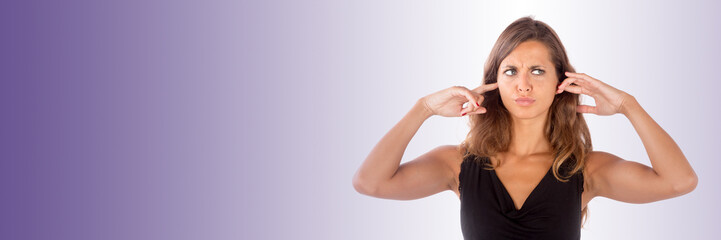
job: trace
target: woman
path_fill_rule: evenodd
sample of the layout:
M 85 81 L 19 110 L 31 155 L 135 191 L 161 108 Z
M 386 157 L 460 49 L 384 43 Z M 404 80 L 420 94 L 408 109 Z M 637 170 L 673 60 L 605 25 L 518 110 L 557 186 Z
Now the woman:
M 406 200 L 422 198 L 446 190 L 454 191 L 460 197 L 462 230 L 465 239 L 578 239 L 589 200 L 599 196 L 631 203 L 646 203 L 683 195 L 693 190 L 697 183 L 697 176 L 680 149 L 666 132 L 647 114 L 634 97 L 585 74 L 575 72 L 556 33 L 547 24 L 525 16 L 509 25 L 499 37 L 485 65 L 483 85 L 471 90 L 457 85 L 420 98 L 409 112 L 374 147 L 353 178 L 353 185 L 358 192 L 380 198 Z M 602 115 L 623 114 L 629 119 L 643 142 L 653 167 L 622 159 L 610 153 L 593 151 L 590 135 L 582 113 Z M 462 144 L 437 147 L 413 160 L 399 165 L 406 146 L 424 121 L 434 115 L 449 117 L 469 116 L 471 130 Z M 579 105 L 582 93 L 595 99 L 596 106 Z

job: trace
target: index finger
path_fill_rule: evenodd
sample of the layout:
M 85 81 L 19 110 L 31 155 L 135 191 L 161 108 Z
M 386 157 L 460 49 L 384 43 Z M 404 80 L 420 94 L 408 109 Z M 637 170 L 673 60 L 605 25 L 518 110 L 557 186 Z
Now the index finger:
M 590 81 L 593 81 L 597 79 L 591 77 L 588 75 L 584 73 L 578 73 L 566 72 L 566 76 L 571 77 L 573 77 L 583 79 Z
M 485 84 L 473 89 L 473 91 L 479 94 L 483 94 L 485 92 L 490 91 L 497 88 L 498 87 L 498 83 L 496 81 L 495 83 Z

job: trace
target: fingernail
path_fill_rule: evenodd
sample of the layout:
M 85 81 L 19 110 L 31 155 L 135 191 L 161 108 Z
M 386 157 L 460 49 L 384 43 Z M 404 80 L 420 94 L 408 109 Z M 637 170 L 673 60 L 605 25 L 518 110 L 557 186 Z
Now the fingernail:
M 463 113 L 462 116 L 466 115 L 466 113 Z
M 480 104 L 478 103 L 475 104 L 480 107 Z

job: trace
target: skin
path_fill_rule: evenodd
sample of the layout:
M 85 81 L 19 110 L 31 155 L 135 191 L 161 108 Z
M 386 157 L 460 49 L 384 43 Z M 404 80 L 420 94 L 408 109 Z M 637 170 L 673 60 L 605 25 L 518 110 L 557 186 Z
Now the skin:
M 543 133 L 546 122 L 546 118 L 558 88 L 558 78 L 548 50 L 543 43 L 536 41 L 527 41 L 520 44 L 501 62 L 497 77 L 498 87 L 502 102 L 509 111 L 513 122 L 512 138 L 508 152 L 499 154 L 499 158 L 504 159 L 503 163 L 494 170 L 515 203 L 517 209 L 521 209 L 524 202 L 552 165 L 553 159 L 551 144 L 546 139 Z M 535 102 L 528 106 L 523 106 L 516 103 L 515 99 L 520 97 L 529 97 L 535 99 Z M 499 160 L 492 156 L 491 160 L 494 164 Z M 454 168 L 454 172 L 460 170 L 460 162 L 458 168 Z M 453 191 L 460 196 L 457 188 Z
M 541 42 L 529 41 L 520 44 L 502 62 L 498 77 L 498 83 L 479 86 L 473 90 L 460 86 L 450 87 L 419 99 L 407 114 L 377 143 L 353 177 L 353 186 L 360 193 L 370 196 L 387 199 L 408 200 L 422 198 L 447 190 L 455 192 L 458 196 L 458 177 L 462 157 L 458 152 L 459 145 L 445 145 L 437 147 L 414 159 L 402 164 L 400 162 L 407 145 L 425 120 L 434 115 L 449 117 L 460 117 L 469 114 L 482 114 L 486 111 L 479 105 L 483 100 L 481 93 L 498 88 L 504 105 L 511 114 L 513 122 L 513 136 L 508 152 L 499 154 L 498 158 L 503 159 L 502 165 L 496 168 L 496 173 L 514 202 L 517 209 L 521 209 L 527 197 L 550 167 L 552 160 L 550 145 L 543 136 L 544 121 L 554 96 L 564 91 L 588 95 L 595 100 L 596 106 L 578 105 L 577 112 L 603 116 L 621 114 L 627 117 L 640 137 L 653 167 L 632 161 L 628 161 L 607 152 L 597 151 L 589 153 L 586 160 L 585 185 L 582 200 L 583 208 L 593 198 L 599 196 L 630 203 L 647 203 L 684 195 L 695 189 L 698 179 L 693 169 L 676 143 L 645 111 L 634 97 L 599 80 L 582 73 L 567 73 L 560 85 L 546 47 Z M 520 106 L 513 100 L 520 96 L 531 97 L 537 100 L 529 106 Z M 508 72 L 508 66 L 514 67 L 515 71 Z M 498 159 L 490 158 L 495 163 Z
M 501 63 L 497 77 L 498 87 L 504 106 L 509 110 L 513 123 L 513 137 L 508 151 L 518 156 L 527 156 L 535 153 L 551 151 L 550 144 L 545 138 L 543 132 L 547 115 L 556 93 L 558 82 L 554 67 L 547 49 L 544 44 L 536 41 L 529 41 L 519 44 Z M 521 97 L 529 97 L 536 100 L 529 106 L 522 106 L 515 102 L 515 99 Z

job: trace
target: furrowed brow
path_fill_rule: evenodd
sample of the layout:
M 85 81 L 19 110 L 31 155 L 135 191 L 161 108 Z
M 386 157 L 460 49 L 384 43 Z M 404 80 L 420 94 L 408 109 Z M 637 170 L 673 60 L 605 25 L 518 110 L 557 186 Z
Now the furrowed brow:
M 541 65 L 533 65 L 529 67 L 529 69 L 538 68 L 545 68 L 545 66 Z M 510 65 L 506 64 L 508 65 L 503 65 L 502 68 L 507 68 L 516 69 L 517 67 L 513 65 Z

